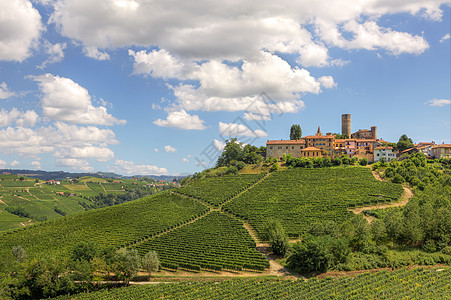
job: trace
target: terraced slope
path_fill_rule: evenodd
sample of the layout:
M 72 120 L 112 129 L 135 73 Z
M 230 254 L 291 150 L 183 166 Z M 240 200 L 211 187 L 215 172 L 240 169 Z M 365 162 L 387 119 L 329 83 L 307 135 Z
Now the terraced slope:
M 240 221 L 218 212 L 212 212 L 205 217 L 192 223 L 133 247 L 137 248 L 142 257 L 150 250 L 155 250 L 158 254 L 163 266 L 175 269 L 179 267 L 195 270 L 206 269 L 219 271 L 223 269 L 238 270 L 246 269 L 263 270 L 269 266 L 269 263 L 262 254 L 257 251 L 255 243 Z
M 230 199 L 265 176 L 265 174 L 245 174 L 241 175 L 231 175 L 220 177 L 213 177 L 198 181 L 191 184 L 178 190 L 178 192 L 186 195 L 195 197 L 203 200 L 214 206 L 218 206 Z
M 60 297 L 59 299 L 186 299 L 310 299 L 419 299 L 449 299 L 451 292 L 451 268 L 441 269 L 432 269 L 424 270 L 420 268 L 411 270 L 401 269 L 393 272 L 383 271 L 375 273 L 366 273 L 353 277 L 342 277 L 338 279 L 329 278 L 318 280 L 314 278 L 307 281 L 301 280 L 294 281 L 288 280 L 271 280 L 249 279 L 227 280 L 220 282 L 195 282 L 165 283 L 146 285 L 141 285 L 124 288 L 75 295 L 68 297 Z
M 368 204 L 374 204 L 390 202 L 399 199 L 404 190 L 401 185 L 376 180 L 369 169 L 358 167 L 348 167 L 346 168 L 299 169 L 293 169 L 274 173 L 257 185 L 225 205 L 224 209 L 248 221 L 261 237 L 264 224 L 268 218 L 275 218 L 280 220 L 289 236 L 296 237 L 304 232 L 307 225 L 314 221 L 327 220 L 335 220 L 340 222 L 349 217 L 351 213 L 347 211 L 348 207 L 362 206 Z
M 123 204 L 102 209 L 94 210 L 49 221 L 22 229 L 0 233 L 0 255 L 10 252 L 13 246 L 20 245 L 24 248 L 29 256 L 58 256 L 66 254 L 79 241 L 91 241 L 95 243 L 101 248 L 108 246 L 121 247 L 136 241 L 162 232 L 170 228 L 187 222 L 207 212 L 208 208 L 195 200 L 180 196 L 164 193 L 147 197 Z

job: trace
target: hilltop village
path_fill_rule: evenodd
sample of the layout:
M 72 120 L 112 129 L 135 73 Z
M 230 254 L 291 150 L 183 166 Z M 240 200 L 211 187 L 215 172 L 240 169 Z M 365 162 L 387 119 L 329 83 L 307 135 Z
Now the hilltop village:
M 451 144 L 441 144 L 437 145 L 433 142 L 421 142 L 408 149 L 401 151 L 397 151 L 391 146 L 389 146 L 390 143 L 380 138 L 378 139 L 376 126 L 372 126 L 370 130 L 366 129 L 361 129 L 351 134 L 351 114 L 342 114 L 342 132 L 340 136 L 329 132 L 324 135 L 319 126 L 316 134 L 302 137 L 301 139 L 287 140 L 268 140 L 266 144 L 266 157 L 275 157 L 281 159 L 283 155 L 290 155 L 297 158 L 304 157 L 309 157 L 313 158 L 320 157 L 329 157 L 334 158 L 346 155 L 350 158 L 355 157 L 359 160 L 365 158 L 370 162 L 376 162 L 381 160 L 390 161 L 406 153 L 420 152 L 431 158 L 451 158 Z

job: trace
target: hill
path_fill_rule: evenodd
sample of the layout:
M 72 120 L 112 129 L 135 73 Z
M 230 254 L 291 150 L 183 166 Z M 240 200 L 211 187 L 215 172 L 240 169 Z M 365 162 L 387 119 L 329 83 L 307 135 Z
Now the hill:
M 407 229 L 403 222 L 410 222 L 397 215 L 396 226 L 392 228 L 394 220 L 392 214 L 382 229 L 382 222 L 367 223 L 365 219 L 352 213 L 351 208 L 369 206 L 373 207 L 399 201 L 403 193 L 403 185 L 375 180 L 370 168 L 362 167 L 342 166 L 338 167 L 311 169 L 305 168 L 293 168 L 271 173 L 227 175 L 197 180 L 186 186 L 111 207 L 79 213 L 30 226 L 0 233 L 0 265 L 7 269 L 14 260 L 10 249 L 21 245 L 30 259 L 52 259 L 56 261 L 69 261 L 74 250 L 81 240 L 98 248 L 97 253 L 106 253 L 107 249 L 136 250 L 141 259 L 150 251 L 156 251 L 162 264 L 164 276 L 176 276 L 182 272 L 200 272 L 201 276 L 238 276 L 242 273 L 255 277 L 272 275 L 272 265 L 280 263 L 290 269 L 284 272 L 305 272 L 306 257 L 313 257 L 312 266 L 327 262 L 325 269 L 348 270 L 388 267 L 392 268 L 415 264 L 451 264 L 451 255 L 444 244 L 426 252 L 411 242 L 408 232 L 400 234 L 396 228 Z M 292 248 L 291 256 L 277 261 L 268 253 L 265 230 L 272 220 L 277 220 L 289 237 L 297 240 L 301 237 L 303 241 Z M 447 213 L 440 205 L 446 205 L 445 190 L 437 188 L 429 189 L 418 193 L 414 207 L 421 205 L 416 202 L 439 193 L 436 206 L 439 211 L 429 217 L 445 218 Z M 116 182 L 99 183 L 93 177 L 79 178 L 80 183 L 92 189 L 101 187 L 113 190 L 118 187 Z M 278 289 L 297 290 L 301 295 L 316 285 L 316 281 L 301 287 L 297 284 L 279 286 L 276 280 L 265 283 Z M 107 264 L 107 256 L 97 254 L 96 263 L 97 275 L 106 277 L 110 269 L 102 266 Z M 260 285 L 261 280 L 239 282 L 239 289 L 245 290 Z M 331 285 L 338 289 L 347 287 L 352 282 L 339 280 Z M 416 273 L 399 273 L 410 278 L 416 284 L 422 284 Z M 219 292 L 229 291 L 228 284 L 214 286 Z M 151 287 L 145 287 L 141 292 L 159 296 Z M 383 274 L 374 277 L 370 282 L 391 276 Z M 178 288 L 185 290 L 191 287 L 174 285 L 175 296 Z M 363 276 L 363 281 L 357 280 L 355 290 L 368 279 Z M 411 285 L 400 285 L 399 289 L 410 289 Z M 202 293 L 198 295 L 195 288 L 194 297 L 202 298 Z M 318 286 L 325 286 L 331 282 L 325 281 Z M 398 235 L 404 238 L 396 240 L 392 236 Z M 302 267 L 295 264 L 299 261 L 303 262 Z M 449 277 L 448 271 L 444 275 L 441 279 Z M 450 290 L 450 286 L 443 286 L 444 290 Z M 391 294 L 384 290 L 382 296 Z M 131 290 L 120 292 L 127 295 Z M 68 274 L 75 271 L 66 271 L 62 274 Z M 329 292 L 326 287 L 322 292 Z

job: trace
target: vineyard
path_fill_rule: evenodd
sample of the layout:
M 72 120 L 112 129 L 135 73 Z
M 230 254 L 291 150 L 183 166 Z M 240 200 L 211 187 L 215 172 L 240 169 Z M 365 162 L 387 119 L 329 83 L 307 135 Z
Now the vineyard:
M 303 233 L 307 226 L 312 222 L 323 220 L 333 220 L 340 222 L 349 217 L 348 207 L 381 204 L 398 200 L 404 190 L 401 185 L 375 180 L 369 169 L 354 167 L 350 168 L 294 169 L 274 173 L 259 184 L 225 205 L 224 209 L 247 221 L 257 232 L 261 237 L 264 224 L 268 218 L 275 218 L 280 220 L 289 236 L 296 237 Z
M 212 212 L 205 217 L 193 223 L 158 237 L 149 240 L 136 246 L 135 246 L 142 257 L 150 250 L 155 250 L 158 254 L 163 267 L 174 269 L 180 268 L 195 270 L 207 269 L 211 270 L 220 271 L 224 269 L 241 271 L 243 269 L 249 269 L 262 271 L 269 266 L 269 262 L 256 249 L 255 243 L 241 222 L 235 219 L 218 212 Z
M 227 176 L 206 178 L 203 180 L 195 182 L 178 190 L 180 193 L 198 198 L 203 200 L 214 206 L 218 206 L 235 196 L 245 189 L 249 187 L 260 179 L 262 179 L 266 174 L 244 174 L 242 175 L 231 175 Z
M 0 233 L 0 254 L 10 253 L 12 247 L 20 245 L 32 256 L 63 256 L 79 241 L 94 242 L 101 248 L 108 246 L 121 247 L 131 243 L 163 232 L 168 229 L 190 221 L 208 212 L 208 208 L 194 200 L 179 196 L 161 193 L 124 204 L 90 211 L 53 220 L 16 230 Z
M 57 298 L 61 299 L 190 299 L 448 299 L 451 294 L 451 268 L 439 269 L 426 269 L 419 268 L 411 270 L 401 269 L 392 272 L 384 271 L 373 273 L 366 273 L 351 277 L 332 278 L 303 280 L 243 279 L 226 280 L 221 282 L 188 282 L 141 285 L 117 289 L 105 290 L 91 294 L 87 293 Z

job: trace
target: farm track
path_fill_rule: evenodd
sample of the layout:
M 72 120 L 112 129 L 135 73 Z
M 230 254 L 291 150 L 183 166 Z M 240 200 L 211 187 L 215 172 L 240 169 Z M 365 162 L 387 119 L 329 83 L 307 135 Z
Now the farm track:
M 8 204 L 3 201 L 2 200 L 3 196 L 0 196 L 0 203 L 4 204 L 4 205 L 8 206 Z
M 409 187 L 403 186 L 404 192 L 401 197 L 402 200 L 397 202 L 387 204 L 377 205 L 368 206 L 355 208 L 349 208 L 347 209 L 355 214 L 359 214 L 366 210 L 370 210 L 383 209 L 393 207 L 398 207 L 405 206 L 411 198 L 413 196 L 413 192 L 411 188 Z M 381 178 L 381 177 L 378 172 L 374 171 L 372 171 L 372 173 L 376 180 L 381 181 L 386 181 Z M 375 219 L 374 217 L 368 216 L 364 216 L 365 219 L 370 223 L 372 223 Z

